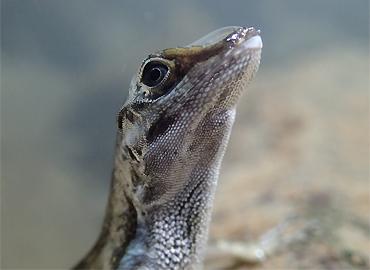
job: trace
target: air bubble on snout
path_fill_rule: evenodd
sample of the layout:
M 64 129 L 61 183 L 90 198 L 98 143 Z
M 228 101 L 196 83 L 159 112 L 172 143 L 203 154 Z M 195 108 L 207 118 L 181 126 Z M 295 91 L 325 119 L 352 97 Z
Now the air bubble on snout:
M 224 27 L 216 30 L 197 40 L 185 47 L 197 46 L 201 46 L 204 47 L 208 45 L 214 44 L 222 40 L 232 33 L 241 28 L 242 27 L 236 26 L 227 26 L 229 27 Z

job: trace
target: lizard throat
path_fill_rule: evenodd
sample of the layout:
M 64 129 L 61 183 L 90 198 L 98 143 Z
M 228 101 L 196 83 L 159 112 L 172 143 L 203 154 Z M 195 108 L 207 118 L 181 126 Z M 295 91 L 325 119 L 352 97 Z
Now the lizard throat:
M 151 269 L 189 269 L 201 265 L 208 236 L 208 231 L 214 196 L 218 179 L 218 173 L 230 134 L 235 115 L 235 110 L 212 116 L 214 120 L 209 119 L 200 124 L 198 132 L 209 128 L 212 123 L 224 123 L 213 126 L 214 133 L 210 137 L 218 137 L 217 141 L 206 137 L 193 141 L 193 147 L 199 148 L 199 152 L 193 151 L 192 155 L 199 155 L 200 159 L 187 167 L 190 172 L 187 179 L 181 179 L 185 183 L 179 192 L 164 203 L 153 207 L 143 215 L 139 213 L 143 210 L 138 208 L 138 223 L 136 235 L 128 247 L 125 254 L 120 263 L 119 269 L 134 269 L 140 267 Z

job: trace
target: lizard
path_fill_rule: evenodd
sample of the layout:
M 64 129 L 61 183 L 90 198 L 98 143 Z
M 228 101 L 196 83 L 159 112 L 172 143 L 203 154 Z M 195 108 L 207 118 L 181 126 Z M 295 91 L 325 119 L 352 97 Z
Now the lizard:
M 109 199 L 101 232 L 95 244 L 83 259 L 74 268 L 76 269 L 201 269 L 206 245 L 211 212 L 221 164 L 229 139 L 235 117 L 237 103 L 248 84 L 256 74 L 260 63 L 262 44 L 259 30 L 252 28 L 231 26 L 219 29 L 186 46 L 166 49 L 150 54 L 142 63 L 131 81 L 128 98 L 118 113 L 115 155 Z

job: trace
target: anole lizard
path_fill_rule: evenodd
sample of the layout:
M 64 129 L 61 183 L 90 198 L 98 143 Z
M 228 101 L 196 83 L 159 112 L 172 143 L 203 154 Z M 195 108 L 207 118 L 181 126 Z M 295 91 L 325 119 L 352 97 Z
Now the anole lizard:
M 202 264 L 207 238 L 213 199 L 217 183 L 220 166 L 229 138 L 235 115 L 237 103 L 242 93 L 257 71 L 260 62 L 262 43 L 259 32 L 253 28 L 237 27 L 227 27 L 218 30 L 185 47 L 166 49 L 148 56 L 142 63 L 130 86 L 129 97 L 119 112 L 117 119 L 117 135 L 115 157 L 110 196 L 102 231 L 95 245 L 75 268 L 81 269 L 198 269 Z

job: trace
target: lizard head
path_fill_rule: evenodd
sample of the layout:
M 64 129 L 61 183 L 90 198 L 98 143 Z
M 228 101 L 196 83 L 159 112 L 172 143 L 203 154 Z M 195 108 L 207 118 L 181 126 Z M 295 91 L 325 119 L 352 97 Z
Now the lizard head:
M 129 96 L 119 113 L 117 119 L 120 136 L 120 147 L 131 164 L 132 194 L 141 206 L 141 210 L 146 211 L 155 206 L 159 206 L 171 200 L 188 186 L 197 186 L 202 179 L 217 179 L 218 168 L 223 155 L 234 118 L 236 104 L 241 94 L 258 69 L 261 54 L 262 42 L 258 31 L 253 28 L 235 27 L 227 27 L 218 30 L 185 47 L 167 49 L 150 55 L 143 61 L 137 73 L 131 81 Z

